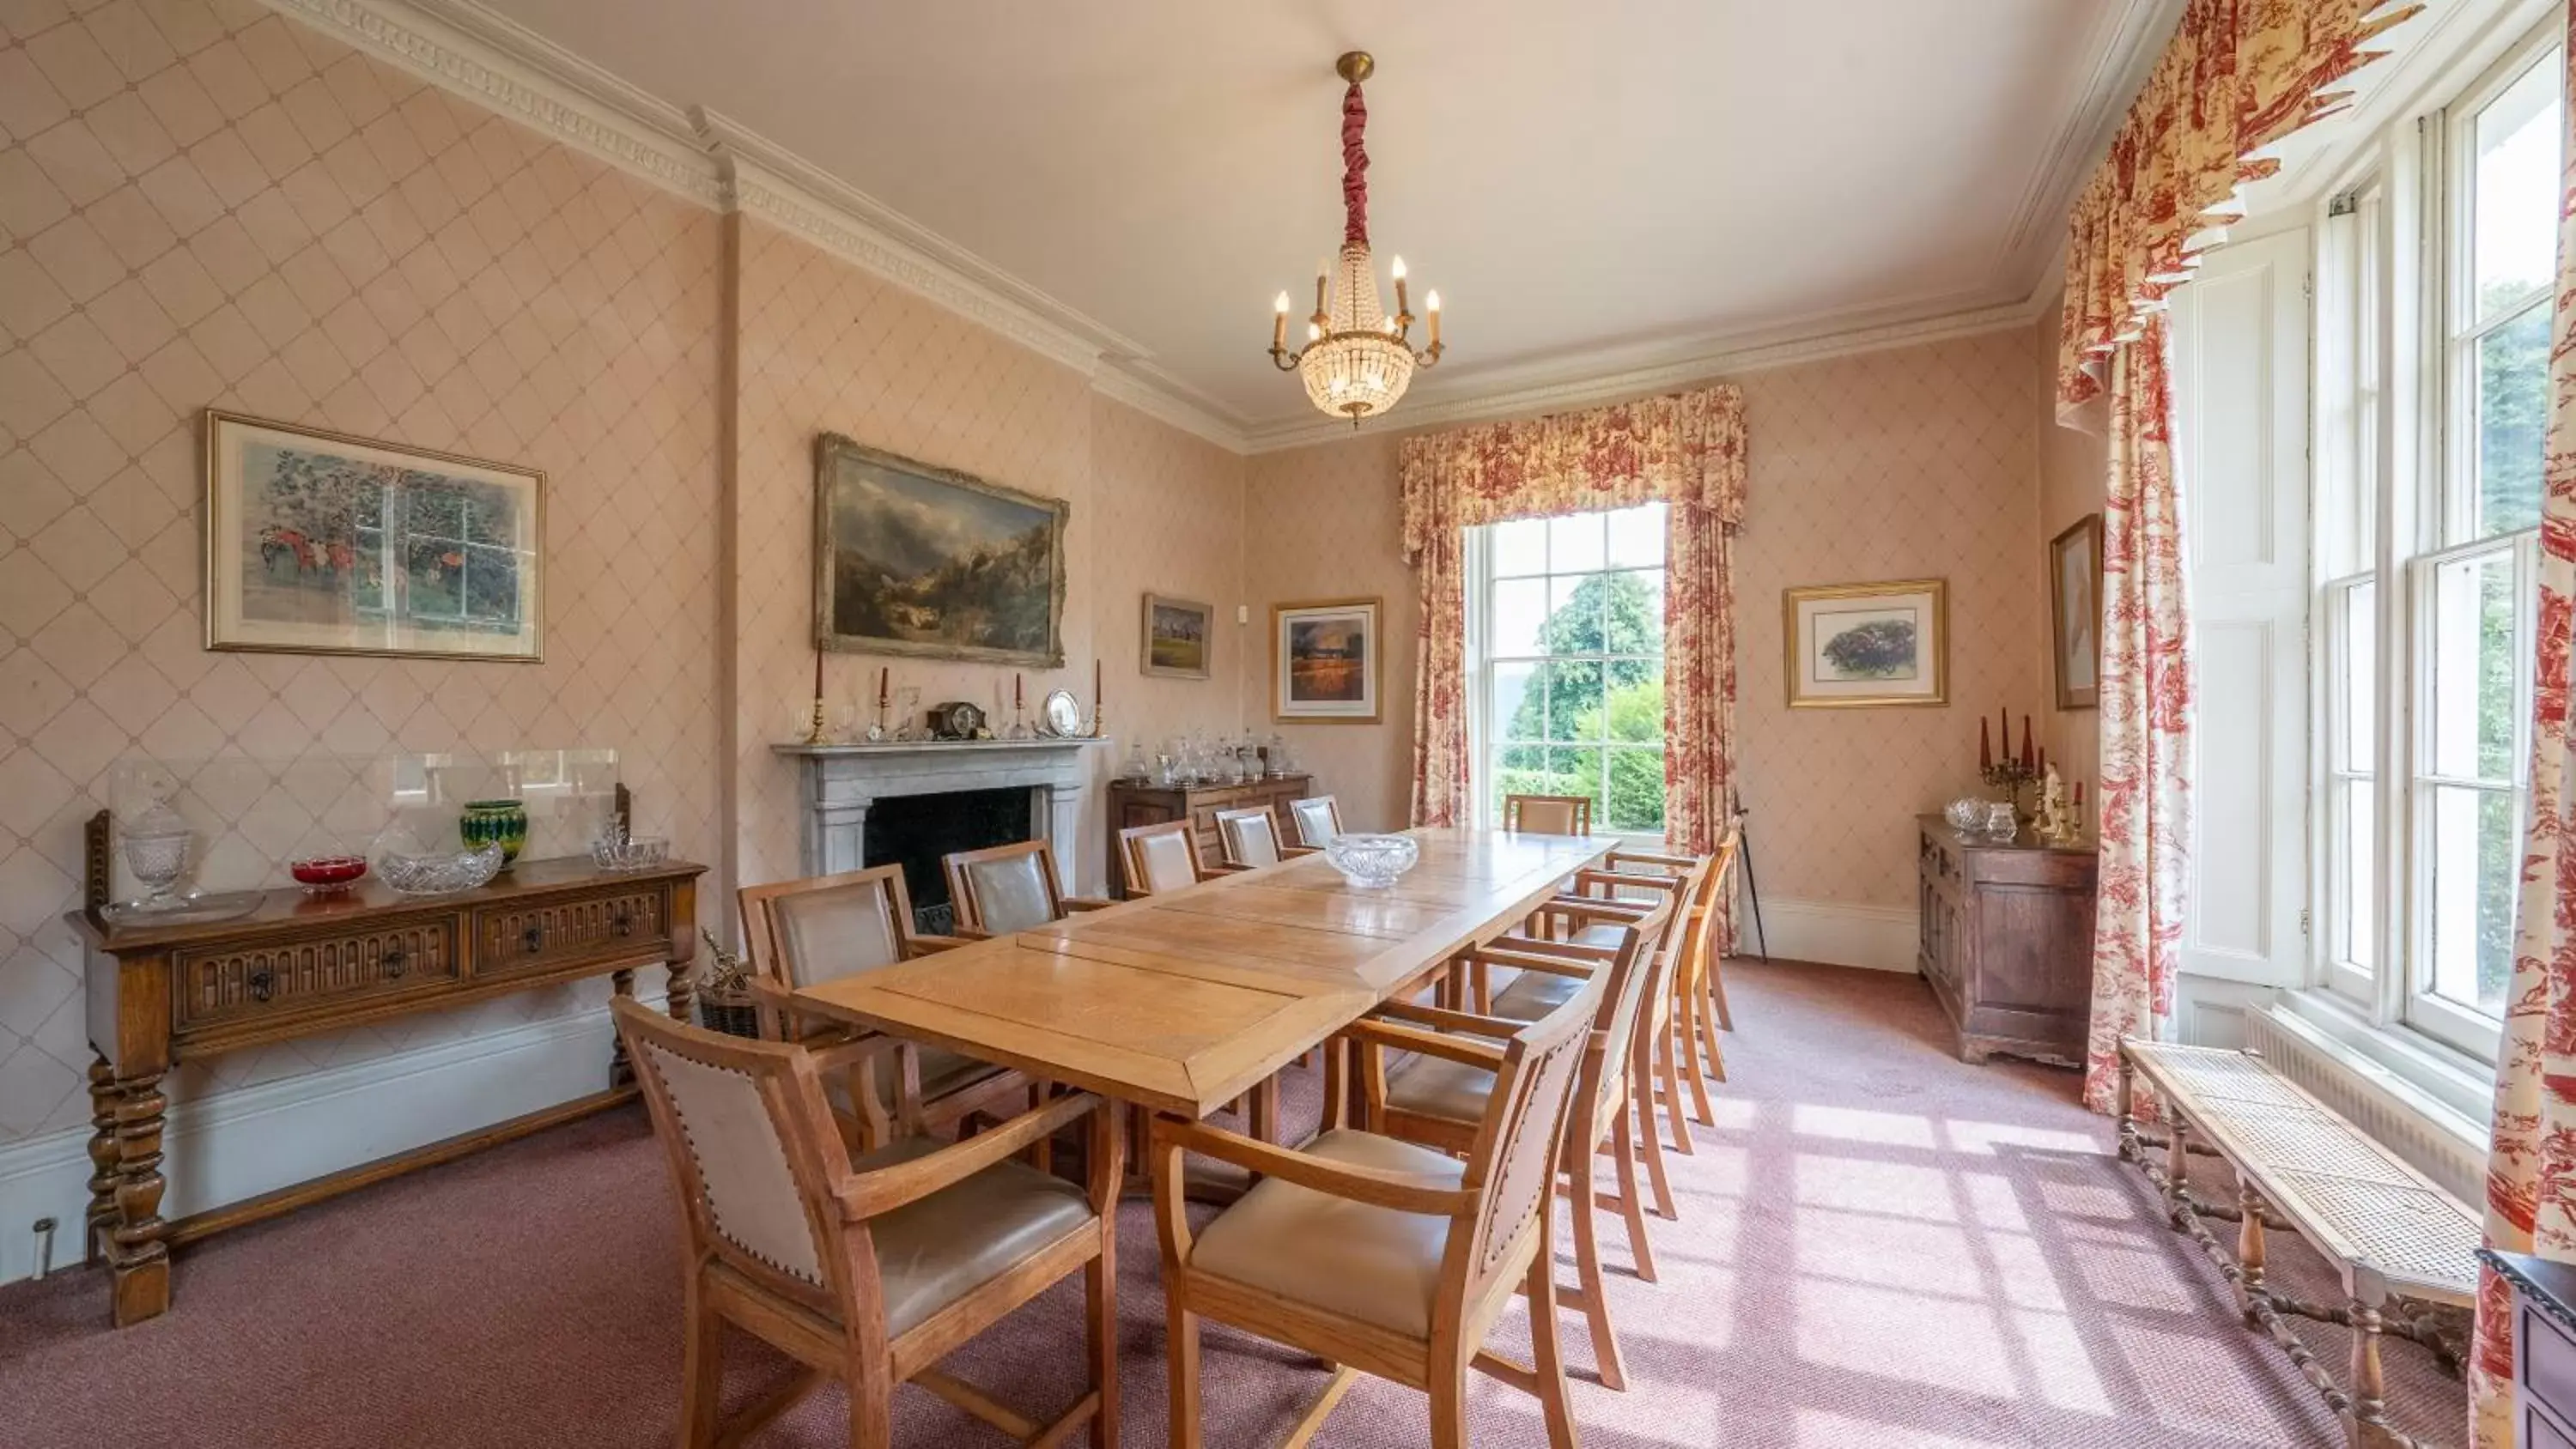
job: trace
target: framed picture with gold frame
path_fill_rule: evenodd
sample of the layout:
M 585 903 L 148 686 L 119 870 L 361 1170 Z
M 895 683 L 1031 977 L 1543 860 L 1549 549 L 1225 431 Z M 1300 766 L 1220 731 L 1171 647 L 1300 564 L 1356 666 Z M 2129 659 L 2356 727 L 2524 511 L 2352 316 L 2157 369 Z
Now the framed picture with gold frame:
M 1941 705 L 1947 702 L 1946 580 L 1918 579 L 1870 583 L 1792 587 L 1783 591 L 1785 701 L 1790 708 L 1832 708 Z
M 1212 605 L 1146 592 L 1142 606 L 1141 672 L 1148 676 L 1201 680 L 1211 678 L 1210 657 L 1214 632 L 1214 610 Z
M 1273 715 L 1277 721 L 1303 723 L 1375 723 L 1380 720 L 1381 634 L 1382 600 L 1373 597 L 1299 602 L 1273 605 Z
M 204 414 L 206 645 L 209 649 L 534 662 L 542 659 L 544 479 L 542 471 L 210 409 Z
M 2063 710 L 2098 709 L 2103 531 L 2102 515 L 2094 512 L 2082 518 L 2051 540 L 2048 560 L 2052 608 L 2052 657 L 2057 709 Z

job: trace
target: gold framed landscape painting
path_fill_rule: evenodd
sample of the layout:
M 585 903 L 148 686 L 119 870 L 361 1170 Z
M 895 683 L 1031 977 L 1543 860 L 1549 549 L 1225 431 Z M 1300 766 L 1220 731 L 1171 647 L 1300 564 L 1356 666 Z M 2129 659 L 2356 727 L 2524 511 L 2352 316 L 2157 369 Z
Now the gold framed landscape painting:
M 1205 680 L 1210 677 L 1210 650 L 1214 611 L 1211 605 L 1148 593 L 1143 596 L 1142 673 L 1149 676 Z
M 1278 721 L 1317 723 L 1376 723 L 1380 718 L 1380 598 L 1357 598 L 1274 605 L 1273 714 Z
M 535 470 L 211 410 L 205 414 L 207 648 L 216 649 L 537 662 L 542 653 L 544 474 Z
M 1052 668 L 1064 665 L 1061 625 L 1066 589 L 1065 534 L 1069 504 L 823 433 L 816 438 L 814 641 L 823 650 Z
M 1946 704 L 1946 582 L 1940 578 L 1872 583 L 1794 587 L 1784 591 L 1783 620 L 1787 704 L 1794 709 Z

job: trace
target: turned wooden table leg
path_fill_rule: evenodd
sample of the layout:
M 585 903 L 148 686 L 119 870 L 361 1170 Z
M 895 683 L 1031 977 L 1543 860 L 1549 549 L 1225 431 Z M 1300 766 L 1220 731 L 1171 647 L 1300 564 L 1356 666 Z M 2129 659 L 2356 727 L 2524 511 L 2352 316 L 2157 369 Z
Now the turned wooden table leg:
M 695 918 L 695 885 L 693 881 L 679 884 L 674 888 L 671 909 L 671 954 L 667 963 L 667 984 L 666 1007 L 673 1020 L 686 1024 L 693 1024 L 692 1006 L 694 994 L 692 966 L 697 946 L 698 928 Z
M 103 1056 L 95 1056 L 88 1075 L 93 1110 L 91 1121 L 94 1129 L 87 1148 L 93 1167 L 83 1243 L 83 1265 L 93 1265 L 102 1259 L 108 1232 L 117 1224 L 116 1191 L 120 1179 L 116 1130 L 116 1107 L 120 1092 L 111 1066 Z
M 2356 1296 L 2351 1305 L 2353 1335 L 2350 1364 L 2350 1407 L 2348 1411 L 2348 1443 L 2355 1449 L 2389 1449 L 2407 1442 L 2398 1434 L 2386 1412 L 2385 1383 L 2381 1352 L 2384 1324 L 2380 1306 Z
M 166 1312 L 170 1298 L 168 1224 L 159 1214 L 166 1181 L 160 1173 L 166 1100 L 159 1087 L 163 1074 L 154 1072 L 117 1081 L 114 1113 L 116 1158 L 115 1223 L 111 1230 L 109 1259 L 113 1277 L 113 1320 L 120 1328 Z
M 2261 1195 L 2251 1184 L 2239 1184 L 2239 1204 L 2242 1215 L 2239 1227 L 2237 1295 L 2241 1316 L 2249 1328 L 2260 1327 L 2255 1305 L 2265 1297 L 2265 1229 L 2263 1219 L 2265 1204 Z
M 611 1038 L 612 1046 L 610 1080 L 612 1087 L 625 1085 L 633 1080 L 633 1072 L 628 1057 L 624 1035 L 612 1031 Z M 610 973 L 612 996 L 629 998 L 633 997 L 634 973 L 631 969 L 622 969 Z

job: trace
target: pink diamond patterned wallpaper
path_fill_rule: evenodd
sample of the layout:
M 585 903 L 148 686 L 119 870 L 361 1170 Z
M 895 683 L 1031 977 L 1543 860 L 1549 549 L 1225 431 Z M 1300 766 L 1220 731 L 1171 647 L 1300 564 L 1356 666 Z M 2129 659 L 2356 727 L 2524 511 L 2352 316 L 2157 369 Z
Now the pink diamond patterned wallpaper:
M 2108 467 L 2107 404 L 2100 400 L 2088 405 L 2077 427 L 2059 427 L 2055 415 L 2055 363 L 2061 307 L 2054 299 L 2044 307 L 2034 329 L 2034 406 L 2038 409 L 2039 539 L 2048 541 L 2086 515 L 2099 513 L 2103 507 Z M 2086 794 L 2084 820 L 2089 833 L 2095 822 L 2094 809 L 2099 790 L 2099 715 L 2098 710 L 2056 711 L 2051 626 L 2044 621 L 2040 683 L 2050 707 L 2050 722 L 2041 729 L 2062 748 L 2067 764 L 2061 772 L 2068 781 L 2084 781 Z M 2043 572 L 2041 608 L 2049 608 L 2048 581 Z
M 2041 343 L 2026 329 L 1744 373 L 1750 443 L 1749 514 L 1738 550 L 1739 712 L 1744 784 L 1764 892 L 1779 898 L 1907 908 L 1914 901 L 1911 818 L 1975 784 L 1976 709 L 2029 711 L 2047 741 L 2052 722 L 2042 674 L 2046 633 L 2035 456 Z M 1392 613 L 1390 719 L 1379 727 L 1305 727 L 1295 738 L 1321 763 L 1355 817 L 1380 826 L 1403 823 L 1410 770 L 1413 581 L 1396 552 L 1398 488 L 1393 435 L 1373 435 L 1252 459 L 1249 576 L 1260 601 L 1324 593 L 1385 593 Z M 1946 576 L 1951 594 L 1950 707 L 1792 712 L 1783 702 L 1781 592 L 1792 585 Z M 2090 730 L 2087 715 L 2059 729 Z
M 292 767 L 401 751 L 588 745 L 618 748 L 645 826 L 701 858 L 718 844 L 719 225 L 715 217 L 241 0 L 16 4 L 0 17 L 0 731 L 0 1141 L 87 1120 L 79 950 L 58 916 L 77 903 L 80 820 L 103 804 L 113 761 L 246 756 L 283 783 Z M 542 468 L 548 473 L 546 661 L 535 666 L 222 654 L 201 647 L 198 414 L 208 405 Z M 511 998 L 445 1016 L 214 1058 L 173 1078 L 180 1097 L 341 1064 L 594 1004 L 595 993 L 568 989 Z M 227 774 L 191 811 L 220 822 L 208 867 L 269 879 L 321 807 L 302 792 Z

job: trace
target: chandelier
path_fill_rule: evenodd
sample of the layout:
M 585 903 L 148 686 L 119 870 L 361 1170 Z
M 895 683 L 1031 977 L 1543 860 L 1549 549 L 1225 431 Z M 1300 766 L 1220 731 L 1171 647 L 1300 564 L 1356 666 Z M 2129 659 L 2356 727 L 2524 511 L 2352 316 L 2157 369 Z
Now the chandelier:
M 1275 298 L 1274 331 L 1270 355 L 1279 371 L 1299 371 L 1312 404 L 1329 415 L 1350 418 L 1353 424 L 1388 411 L 1403 396 L 1417 367 L 1433 367 L 1443 353 L 1438 291 L 1425 294 L 1429 345 L 1418 353 L 1411 344 L 1407 274 L 1401 257 L 1392 258 L 1391 275 L 1396 296 L 1396 314 L 1385 314 L 1372 265 L 1367 228 L 1366 155 L 1363 144 L 1366 116 L 1361 84 L 1373 74 L 1373 57 L 1355 50 L 1338 58 L 1336 71 L 1348 84 L 1342 107 L 1343 194 L 1346 212 L 1345 235 L 1336 261 L 1319 267 L 1315 283 L 1315 308 L 1308 320 L 1305 346 L 1293 352 L 1286 348 L 1290 296 L 1284 290 Z

